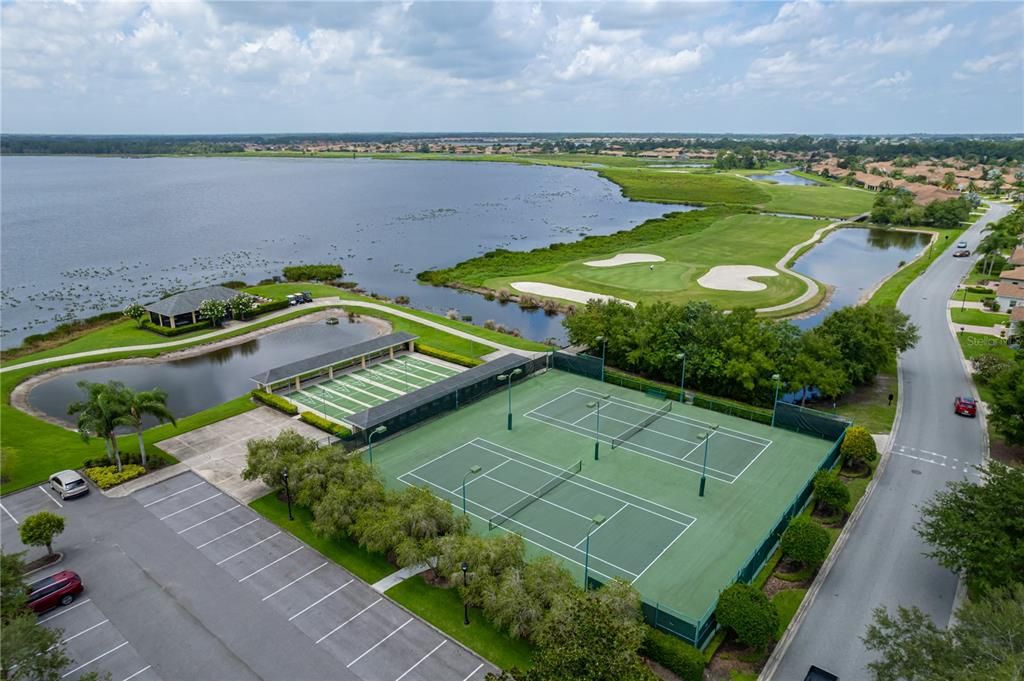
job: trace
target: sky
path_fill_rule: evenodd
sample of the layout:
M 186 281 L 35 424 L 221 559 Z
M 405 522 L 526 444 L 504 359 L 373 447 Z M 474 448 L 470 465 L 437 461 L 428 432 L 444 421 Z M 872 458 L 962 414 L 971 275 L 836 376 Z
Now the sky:
M 1018 133 L 1024 131 L 1024 4 L 1016 2 L 566 2 L 98 2 L 3 1 L 0 5 L 1 130 L 6 133 L 180 134 L 290 132 L 591 131 L 745 133 Z

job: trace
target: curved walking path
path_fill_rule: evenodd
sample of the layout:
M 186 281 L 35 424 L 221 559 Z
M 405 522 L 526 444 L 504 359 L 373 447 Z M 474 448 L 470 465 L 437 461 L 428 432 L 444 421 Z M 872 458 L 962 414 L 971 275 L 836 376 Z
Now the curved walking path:
M 235 323 L 231 327 L 192 337 L 159 343 L 112 347 L 54 356 L 0 367 L 0 373 L 31 367 L 55 363 L 71 359 L 87 358 L 121 352 L 130 352 L 172 348 L 202 343 L 209 340 L 215 340 L 227 334 L 283 316 L 295 311 L 289 308 L 279 311 L 273 312 L 257 320 Z M 345 307 L 371 309 L 383 312 L 434 328 L 456 336 L 486 345 L 500 351 L 533 354 L 532 352 L 516 348 L 469 333 L 417 315 L 404 310 L 366 301 L 350 300 L 335 297 L 318 299 L 304 307 L 308 310 L 335 307 Z
M 819 292 L 819 284 L 812 279 L 789 268 L 787 264 L 801 249 L 820 240 L 825 233 L 849 221 L 839 220 L 819 229 L 808 239 L 792 247 L 775 265 L 777 269 L 802 281 L 807 285 L 807 289 L 803 294 L 788 302 L 778 305 L 755 309 L 760 313 L 770 313 L 784 310 L 799 306 L 814 298 Z

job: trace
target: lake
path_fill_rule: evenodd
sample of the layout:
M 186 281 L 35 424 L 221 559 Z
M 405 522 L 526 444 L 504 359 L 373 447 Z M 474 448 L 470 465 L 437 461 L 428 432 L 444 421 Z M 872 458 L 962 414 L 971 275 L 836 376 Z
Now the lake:
M 73 417 L 67 416 L 67 407 L 70 402 L 82 399 L 83 393 L 77 386 L 77 381 L 106 382 L 115 379 L 136 390 L 146 390 L 158 387 L 168 392 L 168 408 L 178 418 L 199 412 L 246 393 L 256 387 L 250 377 L 277 366 L 366 340 L 376 335 L 375 327 L 359 323 L 351 324 L 343 320 L 339 325 L 330 326 L 321 321 L 289 327 L 240 344 L 184 359 L 88 369 L 64 374 L 34 387 L 28 395 L 28 401 L 34 408 L 73 424 Z
M 343 264 L 347 276 L 369 291 L 388 296 L 408 295 L 414 307 L 441 313 L 454 309 L 480 323 L 490 318 L 537 340 L 564 337 L 560 316 L 525 310 L 452 289 L 420 285 L 414 275 L 424 269 L 447 267 L 498 247 L 522 250 L 630 228 L 669 211 L 664 205 L 628 201 L 616 186 L 593 173 L 572 169 L 514 164 L 356 159 L 5 157 L 1 157 L 3 246 L 0 263 L 3 273 L 1 346 L 15 346 L 27 335 L 47 330 L 62 321 L 120 309 L 129 301 L 154 301 L 164 292 L 236 279 L 252 282 L 279 274 L 285 264 L 332 262 Z
M 788 170 L 781 170 L 768 174 L 764 174 L 748 175 L 749 178 L 756 181 L 771 182 L 786 185 L 818 185 L 819 183 L 793 174 Z

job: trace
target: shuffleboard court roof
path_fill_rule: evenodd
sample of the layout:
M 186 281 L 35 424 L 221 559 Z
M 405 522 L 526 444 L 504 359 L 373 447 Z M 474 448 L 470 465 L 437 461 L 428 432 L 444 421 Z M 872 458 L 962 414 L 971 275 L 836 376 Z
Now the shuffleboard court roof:
M 466 370 L 460 373 L 361 412 L 345 417 L 345 421 L 362 430 L 368 430 L 419 407 L 430 403 L 457 390 L 471 386 L 481 382 L 494 379 L 498 376 L 531 361 L 528 357 L 510 352 L 484 364 Z
M 300 375 L 316 371 L 378 351 L 405 344 L 418 339 L 416 335 L 406 332 L 399 332 L 377 337 L 358 343 L 273 368 L 250 379 L 261 385 L 267 385 L 290 379 Z
M 218 285 L 214 285 L 186 291 L 172 295 L 150 304 L 144 306 L 145 310 L 169 317 L 196 311 L 204 300 L 217 300 L 226 301 L 238 295 L 239 291 Z

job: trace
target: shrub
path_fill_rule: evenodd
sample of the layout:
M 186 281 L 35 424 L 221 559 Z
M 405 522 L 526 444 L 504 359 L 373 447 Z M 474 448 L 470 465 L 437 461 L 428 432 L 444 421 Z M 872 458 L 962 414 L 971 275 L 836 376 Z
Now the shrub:
M 972 365 L 977 382 L 985 384 L 989 383 L 1006 370 L 1013 368 L 1013 362 L 1004 358 L 994 352 L 988 351 L 972 360 Z
M 158 450 L 147 450 L 147 464 L 145 468 L 150 471 L 156 470 L 167 466 L 174 462 L 170 456 Z M 82 464 L 83 469 L 87 468 L 106 467 L 110 465 L 110 460 L 104 456 L 102 457 L 92 458 L 85 460 Z M 123 452 L 122 450 L 121 455 L 122 464 L 126 465 L 131 464 L 141 466 L 141 454 L 138 452 Z
M 416 351 L 422 354 L 433 357 L 466 367 L 474 367 L 485 363 L 482 360 L 434 348 L 427 345 L 420 344 L 416 346 Z
M 540 299 L 534 296 L 526 294 L 524 294 L 519 297 L 518 304 L 522 309 L 535 309 L 541 307 L 541 303 Z
M 459 312 L 455 309 L 449 309 L 446 313 L 446 317 L 451 320 L 458 320 L 460 316 Z
M 92 467 L 84 469 L 84 474 L 88 477 L 101 489 L 107 489 L 127 481 L 141 476 L 146 473 L 146 469 L 139 465 L 133 464 L 123 465 L 121 473 L 119 473 L 116 466 L 102 466 Z
M 702 681 L 705 665 L 705 658 L 699 650 L 675 637 L 652 628 L 648 627 L 643 645 L 641 649 L 641 654 L 677 675 L 683 681 Z
M 994 295 L 995 291 L 990 288 L 982 286 L 969 286 L 967 290 L 971 293 L 982 294 Z
M 237 290 L 242 289 L 248 287 L 248 284 L 246 282 L 238 280 L 232 280 L 221 283 L 221 286 Z
M 353 281 L 338 281 L 333 283 L 336 287 L 348 290 L 355 289 L 358 285 L 358 283 Z
M 298 409 L 293 403 L 282 397 L 259 390 L 254 390 L 250 393 L 252 398 L 266 405 L 274 408 L 288 415 L 293 416 L 298 414 Z
M 352 431 L 347 427 L 329 420 L 321 416 L 309 411 L 303 411 L 299 419 L 338 438 L 346 438 L 352 436 Z
M 876 445 L 871 435 L 867 429 L 859 426 L 852 426 L 847 431 L 841 447 L 841 454 L 845 465 L 849 467 L 856 467 L 875 460 L 878 454 Z
M 64 531 L 65 522 L 62 516 L 46 511 L 42 511 L 26 517 L 18 527 L 21 542 L 28 546 L 45 546 L 49 555 L 53 555 L 52 546 L 52 539 Z
M 850 501 L 850 494 L 848 489 L 834 472 L 828 471 L 820 471 L 814 476 L 813 487 L 813 492 L 817 507 L 822 510 L 829 512 L 839 512 L 844 510 Z
M 483 328 L 489 330 L 496 330 L 497 323 L 492 319 L 488 319 L 483 324 Z
M 122 313 L 125 317 L 133 319 L 140 329 L 148 316 L 148 311 L 139 302 L 132 302 L 123 309 Z
M 253 317 L 269 312 L 289 307 L 288 299 L 283 299 L 281 300 L 277 300 L 261 303 L 252 310 L 251 315 Z
M 283 274 L 285 278 L 290 281 L 327 281 L 340 278 L 343 274 L 343 269 L 340 265 L 330 264 L 309 264 L 303 265 L 287 266 L 283 268 Z
M 809 518 L 799 517 L 791 521 L 781 539 L 781 546 L 783 555 L 807 567 L 817 568 L 823 563 L 827 554 L 830 540 L 828 532 L 822 527 Z
M 560 311 L 560 307 L 557 301 L 550 299 L 545 299 L 542 306 L 545 313 L 551 315 L 556 314 Z
M 499 302 L 506 303 L 511 299 L 511 295 L 509 291 L 504 288 L 500 288 L 496 294 Z
M 143 321 L 142 328 L 166 337 L 173 337 L 212 327 L 210 320 L 204 320 L 197 323 L 179 326 L 172 328 L 159 326 L 147 321 Z
M 736 583 L 721 593 L 716 610 L 717 620 L 720 625 L 734 632 L 740 642 L 762 650 L 775 636 L 779 623 L 779 617 L 776 608 L 760 590 L 752 586 Z
M 394 300 L 395 304 L 402 305 L 408 305 L 410 302 L 410 298 L 405 295 L 397 295 Z

